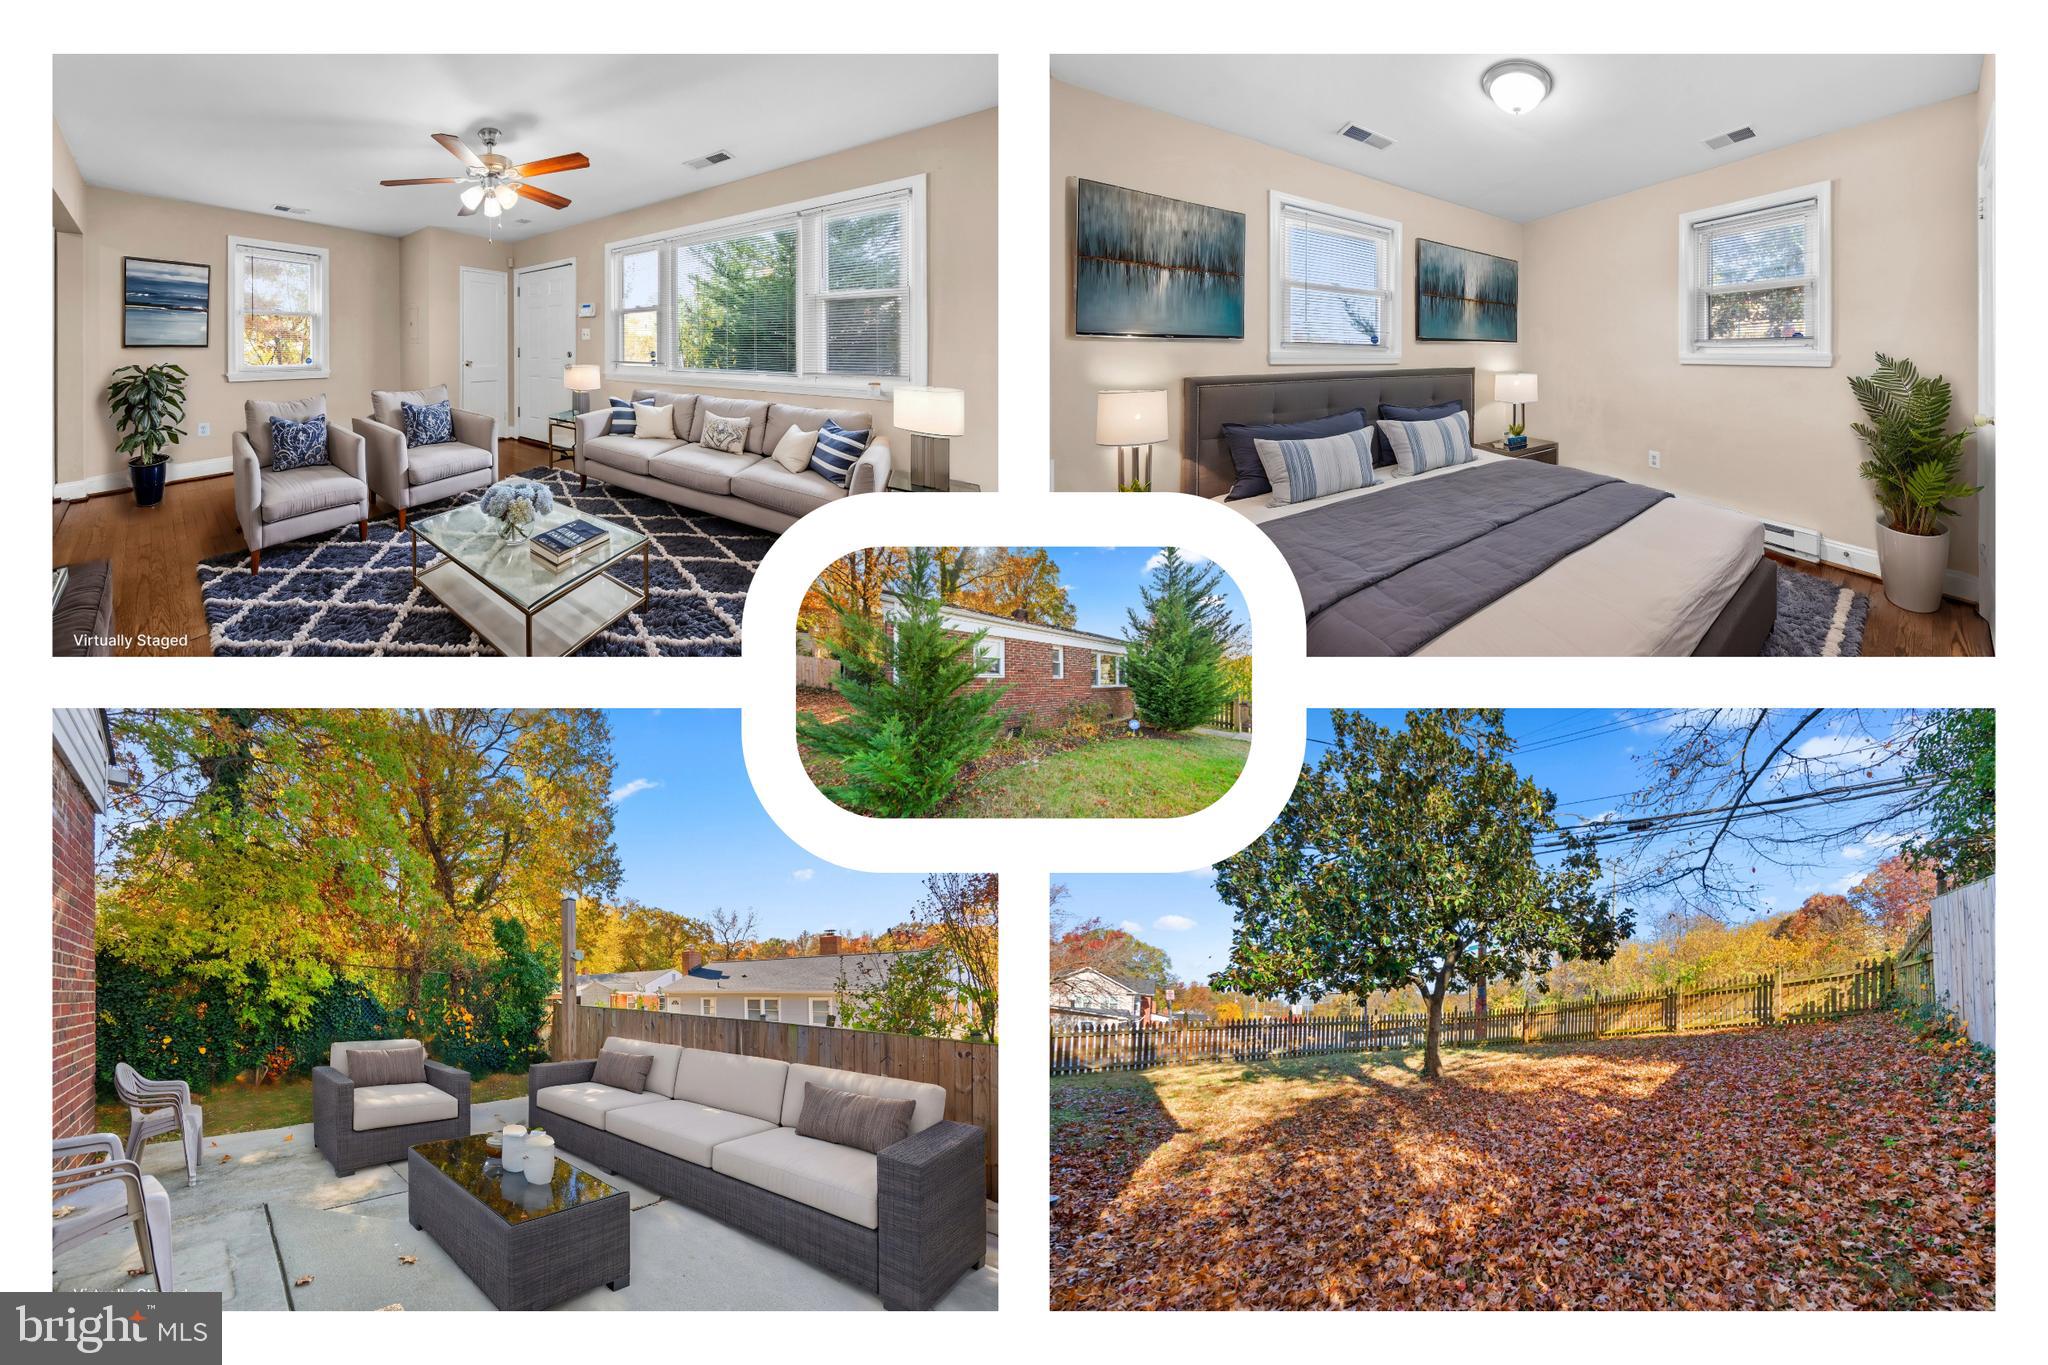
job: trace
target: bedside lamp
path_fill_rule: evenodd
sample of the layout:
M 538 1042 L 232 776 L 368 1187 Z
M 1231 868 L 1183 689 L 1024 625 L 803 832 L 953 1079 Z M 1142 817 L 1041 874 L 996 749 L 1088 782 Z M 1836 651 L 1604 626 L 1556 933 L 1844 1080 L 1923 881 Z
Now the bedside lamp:
M 893 425 L 913 435 L 910 477 L 912 486 L 947 491 L 950 487 L 950 439 L 965 434 L 964 391 L 951 388 L 898 386 L 893 394 Z
M 589 411 L 591 403 L 590 395 L 601 387 L 599 366 L 592 364 L 571 364 L 564 368 L 564 384 L 573 394 L 572 405 L 574 411 L 580 414 Z
M 1137 488 L 1149 492 L 1151 484 L 1151 445 L 1169 439 L 1167 390 L 1120 390 L 1099 392 L 1096 427 L 1096 444 L 1117 447 L 1117 489 Z M 1126 473 L 1125 454 L 1128 447 L 1131 467 Z
M 1513 411 L 1511 426 L 1524 427 L 1523 405 L 1538 400 L 1538 378 L 1536 374 L 1524 372 L 1495 374 L 1495 401 L 1511 404 Z

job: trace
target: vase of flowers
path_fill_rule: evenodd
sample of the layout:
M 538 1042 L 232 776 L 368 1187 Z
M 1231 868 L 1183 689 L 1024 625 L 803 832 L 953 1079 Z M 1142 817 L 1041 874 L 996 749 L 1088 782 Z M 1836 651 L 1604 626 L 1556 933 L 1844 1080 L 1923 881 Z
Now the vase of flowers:
M 531 536 L 534 524 L 553 510 L 553 492 L 547 485 L 533 480 L 514 478 L 500 481 L 486 489 L 479 504 L 485 515 L 498 523 L 499 538 L 507 543 Z

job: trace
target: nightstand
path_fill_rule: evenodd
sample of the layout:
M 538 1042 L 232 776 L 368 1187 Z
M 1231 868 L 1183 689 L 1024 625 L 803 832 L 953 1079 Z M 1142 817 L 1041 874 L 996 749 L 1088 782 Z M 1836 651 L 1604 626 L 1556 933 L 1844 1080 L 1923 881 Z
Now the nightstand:
M 1552 465 L 1558 464 L 1558 442 L 1530 437 L 1525 447 L 1519 450 L 1510 450 L 1501 442 L 1477 443 L 1477 448 L 1496 454 L 1531 460 Z

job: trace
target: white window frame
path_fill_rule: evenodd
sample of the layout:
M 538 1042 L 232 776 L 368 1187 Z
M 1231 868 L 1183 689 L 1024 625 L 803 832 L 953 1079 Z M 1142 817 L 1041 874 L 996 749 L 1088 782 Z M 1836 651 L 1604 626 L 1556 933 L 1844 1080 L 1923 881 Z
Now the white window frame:
M 736 389 L 859 397 L 871 397 L 871 384 L 879 382 L 886 396 L 902 383 L 916 388 L 928 384 L 927 175 L 920 174 L 707 222 L 685 225 L 605 244 L 606 289 L 603 324 L 606 378 L 619 382 L 683 384 L 712 389 Z M 796 327 L 797 374 L 689 369 L 674 365 L 674 260 L 676 249 L 698 242 L 795 225 L 798 235 Z M 807 317 L 813 305 L 826 297 L 852 297 L 846 290 L 828 294 L 823 290 L 822 221 L 837 211 L 898 194 L 907 194 L 905 288 L 900 291 L 859 291 L 903 294 L 905 302 L 908 377 L 825 374 L 822 357 L 811 355 Z M 627 363 L 620 358 L 621 318 L 619 307 L 622 256 L 651 248 L 658 250 L 657 359 L 655 364 Z
M 1051 646 L 1052 652 L 1052 660 L 1051 677 L 1055 680 L 1063 680 L 1065 676 L 1064 671 L 1064 650 L 1062 646 Z
M 747 997 L 745 1001 L 745 1015 L 751 1021 L 781 1023 L 779 1013 L 780 997 Z
M 1091 683 L 1093 687 L 1106 689 L 1127 686 L 1124 677 L 1124 663 L 1125 655 L 1109 651 L 1095 651 L 1093 673 Z M 1113 681 L 1106 683 L 1102 681 L 1102 663 L 1106 658 L 1114 661 L 1112 672 Z
M 837 1027 L 830 1021 L 837 1017 L 836 1001 L 835 997 L 810 997 L 809 1002 L 809 1025 L 815 1027 Z M 820 1004 L 825 1006 L 826 1021 L 821 1021 L 818 1017 Z
M 1825 181 L 1680 214 L 1678 222 L 1678 357 L 1680 364 L 1786 367 L 1829 367 L 1833 364 L 1831 181 Z M 1779 345 L 1756 343 L 1703 343 L 1694 339 L 1692 326 L 1699 300 L 1699 227 L 1710 222 L 1790 205 L 1811 199 L 1816 202 L 1817 240 L 1809 244 L 1809 322 L 1814 332 L 1806 343 Z
M 329 323 L 331 312 L 331 281 L 330 258 L 328 248 L 263 240 L 232 235 L 227 237 L 227 334 L 225 379 L 231 383 L 330 378 Z M 247 294 L 243 265 L 247 259 L 270 255 L 288 255 L 314 259 L 317 312 L 313 314 L 311 334 L 314 364 L 298 366 L 249 366 L 242 359 L 242 320 L 247 310 L 242 306 Z
M 1004 638 L 992 635 L 984 637 L 976 661 L 982 665 L 975 676 L 979 679 L 1000 680 L 1006 676 L 1006 651 Z
M 1273 190 L 1269 192 L 1269 319 L 1268 323 L 1269 363 L 1276 365 L 1389 365 L 1400 363 L 1407 322 L 1400 285 L 1405 257 L 1404 232 L 1402 222 Z M 1381 345 L 1377 347 L 1343 344 L 1292 344 L 1285 341 L 1288 285 L 1284 220 L 1291 207 L 1390 235 L 1390 263 L 1384 288 L 1371 293 L 1382 301 Z
M 715 1000 L 709 996 L 699 997 L 699 1016 L 716 1016 Z

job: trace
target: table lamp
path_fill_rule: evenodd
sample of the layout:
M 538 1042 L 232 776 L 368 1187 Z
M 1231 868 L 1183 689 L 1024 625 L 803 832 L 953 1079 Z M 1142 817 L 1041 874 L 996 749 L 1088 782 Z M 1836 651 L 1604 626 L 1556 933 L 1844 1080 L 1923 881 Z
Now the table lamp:
M 1151 446 L 1169 437 L 1168 394 L 1166 390 L 1114 390 L 1099 392 L 1096 425 L 1096 444 L 1117 447 L 1117 484 L 1119 491 L 1151 491 Z M 1129 467 L 1126 471 L 1126 449 L 1129 453 Z
M 599 366 L 592 364 L 569 364 L 564 369 L 564 384 L 573 394 L 572 404 L 574 411 L 580 414 L 589 411 L 591 403 L 590 395 L 601 387 Z
M 898 386 L 893 393 L 893 425 L 913 436 L 910 477 L 913 487 L 943 490 L 950 489 L 950 439 L 964 434 L 965 391 L 953 388 Z
M 1524 371 L 1495 374 L 1495 401 L 1507 403 L 1512 406 L 1512 420 L 1507 429 L 1509 448 L 1519 448 L 1526 444 L 1523 405 L 1538 400 L 1538 376 Z

